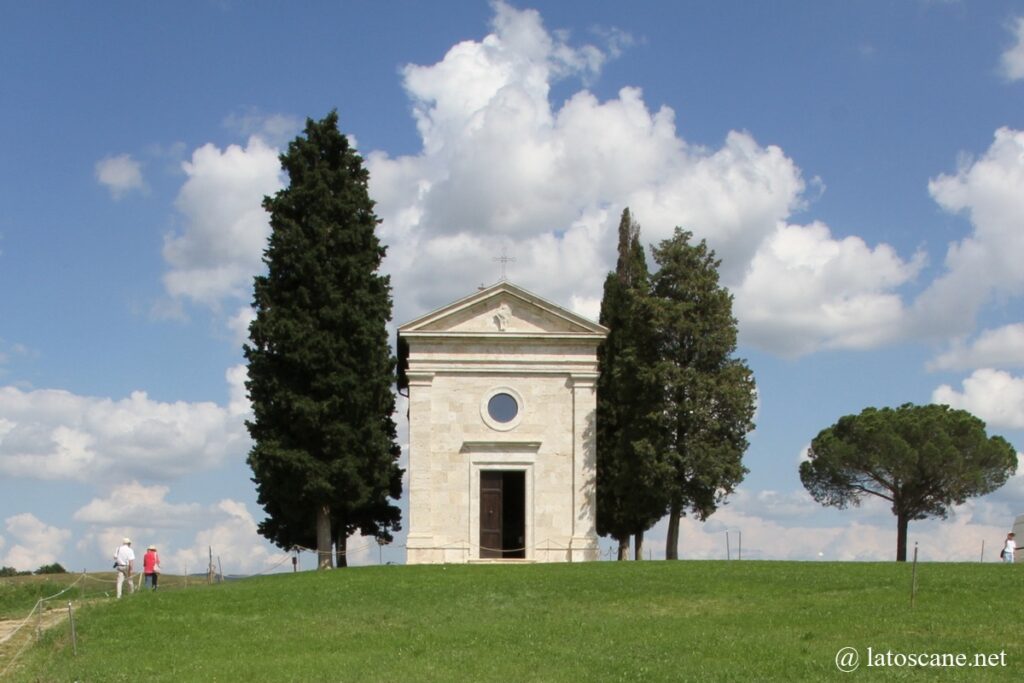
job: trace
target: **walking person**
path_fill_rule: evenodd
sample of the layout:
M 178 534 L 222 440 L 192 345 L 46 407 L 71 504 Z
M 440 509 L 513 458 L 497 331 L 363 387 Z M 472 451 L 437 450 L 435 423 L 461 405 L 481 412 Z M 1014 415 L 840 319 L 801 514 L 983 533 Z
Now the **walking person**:
M 160 571 L 160 561 L 157 553 L 157 549 L 154 545 L 150 545 L 147 550 L 143 558 L 145 586 L 155 591 L 158 585 L 158 579 Z
M 134 592 L 134 586 L 132 580 L 132 573 L 134 568 L 135 554 L 131 547 L 131 538 L 125 537 L 120 545 L 114 553 L 114 567 L 117 572 L 116 583 L 116 595 L 119 600 L 122 595 L 123 584 L 127 579 L 128 593 Z
M 1017 549 L 1015 541 L 1015 534 L 1011 531 L 1007 536 L 1004 547 L 1001 554 L 1004 562 L 1007 563 L 1014 563 L 1014 554 Z

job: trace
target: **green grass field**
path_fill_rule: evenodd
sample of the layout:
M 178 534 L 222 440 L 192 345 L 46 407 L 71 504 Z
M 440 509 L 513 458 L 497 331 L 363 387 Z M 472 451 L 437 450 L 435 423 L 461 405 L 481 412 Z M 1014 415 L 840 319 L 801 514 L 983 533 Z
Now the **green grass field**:
M 60 596 L 60 604 L 65 605 L 68 599 L 75 601 L 101 599 L 115 594 L 115 572 L 92 572 L 84 580 L 81 574 L 31 575 L 6 578 L 0 578 L 0 620 L 16 619 L 24 617 L 38 599 L 47 597 L 60 593 L 73 584 L 75 586 Z M 171 588 L 181 588 L 185 586 L 185 577 L 167 576 L 162 579 L 161 585 Z M 194 578 L 190 579 L 192 585 L 197 585 L 204 580 Z
M 533 681 L 650 680 L 717 681 L 875 679 L 1018 680 L 1024 671 L 1024 568 L 994 564 L 919 564 L 917 605 L 910 609 L 911 566 L 887 563 L 697 562 L 699 561 L 500 566 L 387 566 L 259 577 L 211 586 L 173 587 L 120 600 L 88 598 L 76 611 L 79 655 L 73 656 L 67 622 L 52 628 L 20 656 L 7 677 L 17 681 Z M 877 652 L 967 654 L 1004 654 L 1005 666 L 946 668 L 867 667 L 867 647 Z M 834 656 L 844 646 L 860 650 L 861 668 L 849 674 L 837 671 Z M 0 672 L 11 655 L 3 653 Z

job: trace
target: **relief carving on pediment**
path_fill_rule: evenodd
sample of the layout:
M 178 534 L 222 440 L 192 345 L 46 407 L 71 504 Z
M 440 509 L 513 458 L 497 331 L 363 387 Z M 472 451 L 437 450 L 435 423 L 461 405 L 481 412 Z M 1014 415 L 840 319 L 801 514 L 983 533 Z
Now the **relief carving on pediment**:
M 503 302 L 496 310 L 496 312 L 493 318 L 494 323 L 498 330 L 503 332 L 508 330 L 512 319 L 512 314 L 510 306 L 506 303 Z

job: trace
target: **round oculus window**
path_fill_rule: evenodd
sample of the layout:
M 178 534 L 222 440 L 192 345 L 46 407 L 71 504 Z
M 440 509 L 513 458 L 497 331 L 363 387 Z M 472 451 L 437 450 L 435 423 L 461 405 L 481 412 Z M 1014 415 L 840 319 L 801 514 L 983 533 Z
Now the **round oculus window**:
M 508 423 L 514 420 L 518 414 L 519 410 L 519 405 L 515 398 L 511 395 L 507 393 L 495 393 L 489 400 L 487 404 L 487 411 L 489 416 L 496 422 L 504 424 Z

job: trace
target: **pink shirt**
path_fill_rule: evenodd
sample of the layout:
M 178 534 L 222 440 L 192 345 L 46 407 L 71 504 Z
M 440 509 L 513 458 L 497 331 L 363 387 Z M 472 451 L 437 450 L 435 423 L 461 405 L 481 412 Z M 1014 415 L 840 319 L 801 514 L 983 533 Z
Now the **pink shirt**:
M 153 574 L 155 565 L 159 564 L 159 557 L 155 551 L 149 550 L 144 556 L 144 574 Z

